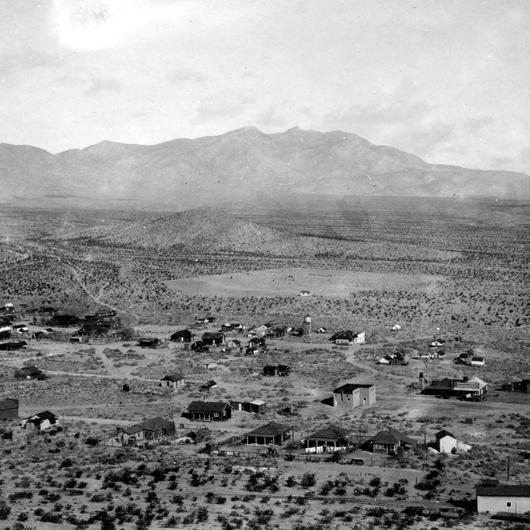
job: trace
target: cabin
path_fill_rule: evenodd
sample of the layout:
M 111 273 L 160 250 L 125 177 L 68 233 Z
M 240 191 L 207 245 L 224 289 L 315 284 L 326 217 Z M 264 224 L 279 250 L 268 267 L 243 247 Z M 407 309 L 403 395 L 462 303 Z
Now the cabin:
M 311 292 L 308 290 L 301 290 L 300 292 L 300 296 L 304 297 L 311 296 Z
M 439 380 L 433 380 L 430 385 L 423 389 L 422 393 L 428 395 L 434 395 L 447 398 L 451 397 L 455 397 L 463 399 L 470 399 L 476 401 L 484 400 L 486 396 L 488 388 L 488 384 L 476 376 L 470 378 L 466 377 L 459 379 L 446 378 Z
M 240 341 L 237 339 L 229 339 L 226 344 L 226 347 L 231 350 L 237 349 L 241 349 L 241 341 Z
M 220 346 L 225 344 L 225 337 L 224 333 L 218 332 L 204 332 L 201 338 L 202 343 L 207 346 Z
M 258 398 L 254 400 L 232 400 L 230 403 L 232 410 L 236 411 L 240 411 L 259 414 L 266 412 L 267 402 Z
M 9 420 L 18 419 L 19 413 L 19 400 L 14 398 L 0 398 L 0 420 L 4 421 Z
M 19 369 L 15 371 L 15 378 L 20 379 L 44 379 L 45 377 L 44 373 L 40 369 L 35 366 L 31 365 L 32 366 L 26 366 Z
M 293 437 L 293 427 L 278 423 L 274 421 L 259 427 L 249 432 L 244 439 L 247 445 L 281 445 Z
M 404 450 L 416 447 L 417 442 L 404 434 L 394 429 L 387 429 L 381 431 L 367 441 L 364 445 L 367 450 L 374 453 L 381 453 L 389 455 L 396 455 Z
M 25 429 L 31 428 L 32 429 L 42 431 L 46 430 L 53 426 L 58 425 L 59 421 L 59 417 L 49 411 L 46 411 L 30 416 L 21 420 L 21 427 Z
M 530 393 L 530 379 L 523 379 L 525 380 L 513 382 L 502 384 L 502 390 L 509 392 L 515 392 Z
M 5 351 L 14 351 L 25 348 L 27 346 L 27 342 L 23 340 L 18 340 L 20 341 L 12 341 L 1 343 L 0 344 L 0 350 Z
M 170 341 L 184 343 L 190 343 L 195 338 L 195 334 L 189 330 L 187 329 L 183 329 L 185 330 L 181 330 L 177 331 L 170 336 Z
M 264 337 L 268 331 L 269 327 L 265 325 L 262 325 L 251 329 L 248 333 L 248 337 L 249 339 L 255 337 Z
M 255 348 L 259 348 L 266 347 L 266 341 L 265 337 L 254 337 L 249 340 L 248 345 L 250 347 Z
M 139 442 L 143 442 L 157 440 L 163 438 L 175 436 L 175 426 L 173 421 L 158 417 L 154 417 L 154 418 L 146 420 L 138 424 L 133 425 L 129 427 L 118 429 L 118 440 L 125 445 L 135 445 Z
M 145 338 L 139 338 L 137 344 L 137 346 L 139 346 L 143 348 L 157 348 L 160 344 L 160 340 L 157 338 L 147 338 L 143 337 Z
M 469 359 L 468 360 L 468 365 L 471 366 L 485 366 L 485 358 L 481 356 L 474 356 Z
M 333 390 L 333 406 L 347 408 L 355 408 L 359 406 L 373 406 L 376 402 L 376 387 L 372 384 L 347 383 Z
M 209 352 L 210 349 L 209 346 L 205 344 L 201 341 L 196 341 L 191 344 L 190 348 L 191 350 L 196 352 L 197 353 L 204 353 Z
M 302 440 L 302 446 L 307 453 L 311 453 L 334 452 L 346 449 L 350 444 L 346 431 L 336 426 L 329 426 L 318 431 L 308 436 Z
M 219 402 L 196 401 L 192 401 L 188 406 L 186 415 L 190 421 L 203 421 L 207 422 L 216 421 L 228 421 L 231 417 L 231 405 L 225 402 L 217 401 Z
M 331 341 L 338 345 L 361 344 L 365 343 L 366 339 L 365 332 L 355 333 L 349 329 L 344 331 L 339 331 L 335 333 L 330 337 L 330 341 Z
M 263 369 L 263 376 L 277 376 L 284 377 L 289 375 L 292 367 L 285 365 L 266 365 Z
M 472 447 L 469 445 L 458 441 L 456 437 L 451 433 L 445 430 L 441 430 L 435 434 L 435 438 L 434 449 L 440 453 L 449 454 L 453 454 L 459 452 L 466 452 Z
M 175 373 L 167 375 L 161 379 L 160 384 L 163 388 L 171 388 L 176 389 L 181 387 L 185 385 L 185 381 L 183 375 L 179 373 Z
M 522 514 L 530 512 L 530 485 L 526 484 L 520 485 L 501 485 L 483 486 L 485 485 L 476 486 L 476 496 L 477 512 L 495 514 L 501 512 L 515 514 Z
M 200 386 L 200 391 L 203 392 L 208 392 L 212 389 L 217 387 L 217 383 L 213 380 L 210 380 Z
M 52 326 L 65 327 L 73 326 L 77 325 L 81 322 L 80 318 L 74 315 L 64 314 L 54 314 L 50 320 L 49 320 L 48 324 Z

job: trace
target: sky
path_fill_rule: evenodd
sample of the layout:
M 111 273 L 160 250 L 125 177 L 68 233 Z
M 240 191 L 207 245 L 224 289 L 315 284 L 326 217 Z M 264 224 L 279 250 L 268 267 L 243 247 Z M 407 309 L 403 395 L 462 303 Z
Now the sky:
M 178 138 L 220 134 L 244 126 L 255 126 L 265 132 L 278 132 L 295 126 L 323 131 L 340 130 L 355 133 L 377 144 L 390 145 L 418 155 L 428 161 L 485 169 L 505 169 L 530 173 L 530 0 L 243 0 L 0 0 L 0 142 L 35 145 L 54 153 L 107 140 L 151 144 Z

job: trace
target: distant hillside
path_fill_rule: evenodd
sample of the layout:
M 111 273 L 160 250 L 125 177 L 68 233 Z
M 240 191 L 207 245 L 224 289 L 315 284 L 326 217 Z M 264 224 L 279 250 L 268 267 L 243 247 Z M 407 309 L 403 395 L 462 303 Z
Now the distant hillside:
M 201 205 L 213 205 L 238 201 L 260 201 L 261 196 L 280 197 L 287 193 L 386 196 L 462 197 L 485 196 L 530 199 L 530 176 L 506 171 L 485 171 L 429 164 L 415 156 L 387 146 L 377 146 L 356 135 L 338 131 L 322 133 L 294 128 L 281 133 L 265 134 L 254 128 L 244 128 L 221 135 L 194 139 L 179 139 L 151 146 L 104 142 L 82 149 L 74 149 L 55 155 L 34 147 L 0 144 L 0 200 L 37 198 L 40 204 L 64 202 L 78 206 L 100 204 L 106 207 L 148 207 L 163 209 L 183 209 Z
M 268 228 L 212 208 L 200 208 L 191 211 L 156 217 L 149 217 L 135 222 L 123 222 L 110 226 L 105 226 L 67 235 L 65 239 L 83 240 L 98 244 L 108 244 L 129 247 L 136 247 L 158 249 L 166 249 L 174 247 L 183 247 L 191 250 L 204 251 L 218 251 L 225 250 L 242 252 L 243 251 L 251 252 L 275 249 L 298 244 L 296 237 L 273 229 Z

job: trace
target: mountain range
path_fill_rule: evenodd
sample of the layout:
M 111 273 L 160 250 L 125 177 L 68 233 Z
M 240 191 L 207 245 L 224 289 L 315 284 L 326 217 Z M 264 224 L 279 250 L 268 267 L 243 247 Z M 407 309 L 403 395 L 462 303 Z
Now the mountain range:
M 250 126 L 221 135 L 190 139 L 178 139 L 154 145 L 127 144 L 105 141 L 83 149 L 72 149 L 54 155 L 38 147 L 0 144 L 0 199 L 5 202 L 35 200 L 40 205 L 63 203 L 81 206 L 98 204 L 104 207 L 146 207 L 164 209 L 181 209 L 279 197 L 288 194 L 320 194 L 366 196 L 471 197 L 479 196 L 530 199 L 530 176 L 516 172 L 468 169 L 455 166 L 430 164 L 418 157 L 391 147 L 375 145 L 357 135 L 340 131 L 320 132 L 293 128 L 281 133 L 266 134 Z

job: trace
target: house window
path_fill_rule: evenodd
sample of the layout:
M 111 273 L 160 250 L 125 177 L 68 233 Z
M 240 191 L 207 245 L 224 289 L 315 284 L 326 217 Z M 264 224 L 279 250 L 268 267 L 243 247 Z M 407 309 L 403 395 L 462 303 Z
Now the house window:
M 511 501 L 507 501 L 506 504 L 507 507 L 511 507 L 512 506 L 512 502 Z

